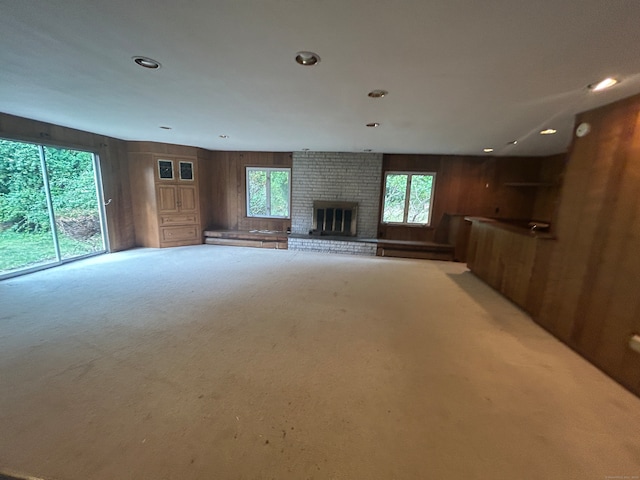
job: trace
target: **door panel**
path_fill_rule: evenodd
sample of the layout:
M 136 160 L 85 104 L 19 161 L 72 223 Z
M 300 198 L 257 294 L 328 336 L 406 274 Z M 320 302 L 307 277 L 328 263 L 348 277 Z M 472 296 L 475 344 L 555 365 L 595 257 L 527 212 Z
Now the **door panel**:
M 160 213 L 178 213 L 177 191 L 177 187 L 173 185 L 160 185 L 157 187 L 158 195 L 158 208 Z
M 0 140 L 0 277 L 13 276 L 27 271 L 61 263 L 66 260 L 94 253 L 105 252 L 103 210 L 98 194 L 99 189 L 96 160 L 91 152 L 64 149 L 8 140 Z
M 179 208 L 182 213 L 196 213 L 198 205 L 196 187 L 194 186 L 179 186 L 178 189 L 180 201 Z
M 23 269 L 46 265 L 58 261 L 52 234 L 39 149 L 37 145 L 0 139 L 0 276 Z
M 105 251 L 95 173 L 94 156 L 91 152 L 49 147 L 44 147 L 44 155 L 47 171 L 57 235 L 62 260 L 97 252 Z

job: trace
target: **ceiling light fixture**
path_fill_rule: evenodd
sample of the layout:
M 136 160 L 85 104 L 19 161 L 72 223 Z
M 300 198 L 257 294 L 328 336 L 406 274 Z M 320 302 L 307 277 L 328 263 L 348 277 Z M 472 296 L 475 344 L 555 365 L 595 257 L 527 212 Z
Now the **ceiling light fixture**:
M 389 92 L 385 90 L 377 89 L 379 90 L 372 90 L 372 91 L 368 93 L 368 97 L 373 98 L 382 98 L 386 96 Z
M 507 145 L 516 145 L 518 144 L 518 140 L 515 140 L 508 142 Z
M 171 130 L 172 128 L 173 127 L 165 126 L 161 126 L 158 128 L 166 130 Z
M 609 88 L 619 83 L 617 79 L 610 77 L 609 77 L 595 84 L 591 84 L 587 86 L 591 91 L 595 92 L 604 90 Z
M 372 149 L 364 149 L 364 152 L 372 152 Z
M 373 123 L 367 123 L 366 126 L 372 128 L 376 128 L 380 126 L 380 123 L 376 122 L 371 122 Z
M 302 151 L 306 151 L 305 152 L 310 150 L 308 149 L 310 148 L 303 148 Z
M 557 131 L 556 129 L 548 128 L 539 132 L 540 135 L 552 135 L 556 133 L 557 133 Z
M 320 61 L 320 57 L 316 53 L 308 51 L 301 51 L 296 53 L 295 61 L 299 64 L 305 66 L 312 66 L 318 64 Z
M 485 148 L 484 147 L 483 152 L 488 153 L 490 153 L 494 151 L 494 149 L 492 148 Z
M 161 68 L 161 64 L 157 61 L 147 57 L 139 56 L 134 56 L 132 58 L 136 64 L 142 67 L 153 70 Z
M 218 136 L 223 139 L 228 139 L 229 137 L 229 136 L 225 134 L 222 134 Z

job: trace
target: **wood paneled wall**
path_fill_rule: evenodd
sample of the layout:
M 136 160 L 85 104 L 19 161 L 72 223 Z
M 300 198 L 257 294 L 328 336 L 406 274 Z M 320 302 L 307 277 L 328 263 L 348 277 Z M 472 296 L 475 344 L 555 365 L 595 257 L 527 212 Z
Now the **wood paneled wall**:
M 111 199 L 110 205 L 106 208 L 109 239 L 112 252 L 135 247 L 134 223 L 129 182 L 128 155 L 155 153 L 198 157 L 200 171 L 201 211 L 203 227 L 236 230 L 264 229 L 285 231 L 291 225 L 289 220 L 247 218 L 246 213 L 245 166 L 292 166 L 292 155 L 288 153 L 258 152 L 215 152 L 193 147 L 152 142 L 129 142 L 9 115 L 0 115 L 0 135 L 8 138 L 90 150 L 98 152 L 102 171 L 105 199 Z M 511 181 L 535 181 L 543 178 L 556 176 L 563 163 L 557 159 L 523 158 L 496 158 L 426 155 L 384 155 L 383 171 L 428 171 L 437 173 L 432 226 L 427 228 L 378 226 L 381 238 L 408 240 L 434 240 L 436 228 L 445 214 L 492 216 L 499 218 L 533 218 L 544 220 L 555 207 L 555 194 L 549 191 L 547 196 L 536 196 L 536 189 L 505 187 L 503 183 Z
M 213 152 L 204 149 L 198 148 L 196 154 L 198 160 L 199 176 L 199 192 L 200 210 L 201 226 L 203 230 L 214 224 L 214 213 L 216 205 L 213 201 L 214 195 L 213 189 L 215 180 L 213 161 Z
M 640 333 L 640 219 L 640 95 L 578 116 L 577 123 L 588 122 L 592 128 L 588 135 L 574 140 L 565 175 L 556 225 L 557 239 L 547 266 L 540 266 L 536 282 L 544 291 L 538 312 L 532 312 L 538 322 L 635 393 L 640 395 L 640 354 L 629 349 L 628 340 L 633 333 Z
M 105 203 L 109 203 L 105 208 L 110 251 L 114 252 L 129 249 L 135 247 L 135 229 L 129 180 L 128 159 L 126 151 L 126 142 L 120 140 L 105 137 L 105 143 L 101 145 L 99 152 Z
M 111 202 L 105 209 L 109 242 L 111 251 L 125 250 L 135 246 L 134 228 L 127 161 L 126 142 L 117 139 L 46 123 L 5 114 L 0 114 L 0 134 L 3 138 L 49 145 L 91 151 L 98 154 L 103 183 L 104 199 Z
M 553 241 L 552 235 L 548 234 L 532 235 L 527 229 L 516 227 L 496 221 L 476 217 L 472 219 L 473 226 L 470 234 L 467 262 L 470 270 L 475 274 L 515 303 L 526 310 L 530 309 L 529 302 L 537 300 L 530 295 L 533 272 L 540 255 L 546 255 L 546 244 Z
M 287 219 L 275 219 L 247 218 L 246 213 L 246 185 L 245 170 L 247 166 L 285 167 L 292 168 L 292 153 L 270 152 L 211 152 L 210 171 L 212 176 L 211 195 L 210 199 L 212 208 L 209 227 L 218 229 L 233 230 L 269 230 L 284 231 L 291 226 L 291 221 Z
M 542 158 L 539 174 L 539 181 L 545 185 L 537 189 L 531 218 L 538 221 L 549 222 L 554 226 L 558 209 L 562 181 L 566 167 L 567 158 L 566 154 Z
M 423 155 L 389 155 L 383 157 L 383 173 L 393 171 L 436 172 L 436 181 L 432 211 L 431 227 L 408 227 L 379 224 L 379 236 L 386 239 L 405 240 L 432 241 L 436 240 L 438 228 L 445 215 L 467 215 L 509 219 L 551 221 L 555 210 L 558 187 L 551 188 L 544 186 L 510 186 L 509 183 L 525 183 L 548 182 L 558 186 L 564 165 L 564 156 L 544 157 L 490 157 Z

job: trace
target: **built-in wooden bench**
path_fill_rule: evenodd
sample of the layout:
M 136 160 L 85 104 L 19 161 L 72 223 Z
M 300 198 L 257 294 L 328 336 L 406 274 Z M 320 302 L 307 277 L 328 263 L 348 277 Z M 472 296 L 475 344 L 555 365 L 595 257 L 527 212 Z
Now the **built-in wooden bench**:
M 377 239 L 377 256 L 412 258 L 453 261 L 454 259 L 454 245 L 433 242 L 423 241 L 393 240 Z
M 376 256 L 412 258 L 450 261 L 454 260 L 454 245 L 424 241 L 415 241 L 380 239 L 358 239 L 346 237 L 339 237 L 339 239 L 347 241 L 362 241 L 376 244 Z M 279 249 L 287 249 L 289 235 L 285 232 L 264 230 L 242 231 L 220 230 L 209 229 L 204 232 L 205 244 L 215 245 L 238 246 Z M 335 237 L 326 237 L 318 236 L 307 238 L 318 239 L 335 240 Z
M 240 246 L 277 249 L 288 249 L 288 237 L 286 232 L 271 231 L 265 230 L 240 231 L 220 230 L 206 230 L 204 233 L 204 243 L 214 245 Z

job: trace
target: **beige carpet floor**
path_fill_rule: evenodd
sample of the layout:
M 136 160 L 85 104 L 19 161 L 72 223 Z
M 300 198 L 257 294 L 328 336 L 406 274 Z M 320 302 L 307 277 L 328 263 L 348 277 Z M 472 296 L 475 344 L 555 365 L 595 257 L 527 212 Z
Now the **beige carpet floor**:
M 360 257 L 228 247 L 200 246 L 160 250 L 142 249 L 97 257 L 0 283 L 0 471 L 57 480 L 194 479 L 397 479 L 602 479 L 640 476 L 640 400 L 536 326 L 527 316 L 456 263 Z

